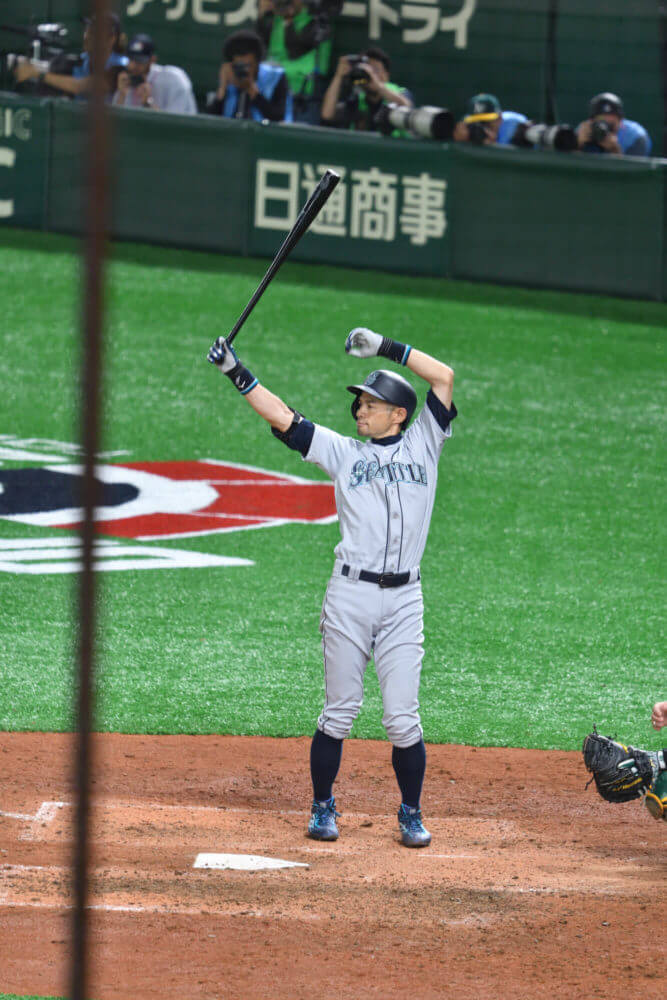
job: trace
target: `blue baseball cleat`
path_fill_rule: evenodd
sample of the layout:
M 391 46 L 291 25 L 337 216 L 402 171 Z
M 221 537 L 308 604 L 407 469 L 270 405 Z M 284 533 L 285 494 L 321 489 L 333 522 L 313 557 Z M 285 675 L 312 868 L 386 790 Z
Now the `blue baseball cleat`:
M 310 819 L 308 825 L 307 835 L 315 840 L 332 841 L 337 839 L 339 834 L 335 818 L 340 815 L 335 809 L 335 800 L 333 796 L 328 801 L 313 801 Z
M 416 848 L 428 846 L 431 841 L 431 834 L 423 827 L 421 812 L 420 808 L 409 807 L 402 803 L 398 812 L 398 819 L 402 842 L 403 846 Z

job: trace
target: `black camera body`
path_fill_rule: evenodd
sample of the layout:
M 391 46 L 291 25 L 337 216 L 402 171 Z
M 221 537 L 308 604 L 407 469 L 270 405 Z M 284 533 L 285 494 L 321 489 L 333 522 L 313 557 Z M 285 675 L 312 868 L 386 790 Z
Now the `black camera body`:
M 350 66 L 350 70 L 343 80 L 352 88 L 361 87 L 371 82 L 371 76 L 368 69 L 369 64 L 366 56 L 355 54 L 345 56 Z
M 307 9 L 313 17 L 324 16 L 331 18 L 337 17 L 342 11 L 344 4 L 344 0 L 307 0 Z
M 612 131 L 612 126 L 604 119 L 594 119 L 591 125 L 591 142 L 600 147 Z
M 248 79 L 250 75 L 250 64 L 244 61 L 234 61 L 232 64 L 234 75 L 238 81 L 244 81 Z
M 483 145 L 489 137 L 489 133 L 486 123 L 482 122 L 472 122 L 467 125 L 468 131 L 468 141 L 475 145 Z

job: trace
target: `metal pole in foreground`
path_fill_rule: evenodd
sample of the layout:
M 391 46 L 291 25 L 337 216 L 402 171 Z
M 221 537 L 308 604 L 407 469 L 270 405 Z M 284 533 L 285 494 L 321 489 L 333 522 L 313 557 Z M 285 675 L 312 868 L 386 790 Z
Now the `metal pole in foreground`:
M 108 167 L 108 115 L 105 101 L 106 95 L 105 65 L 108 55 L 108 0 L 91 0 L 93 42 L 92 59 L 92 88 L 88 103 L 87 207 L 83 265 L 84 271 L 81 408 L 81 431 L 84 454 L 84 466 L 82 492 L 83 519 L 81 528 L 82 558 L 79 592 L 79 657 L 78 732 L 75 756 L 75 781 L 78 794 L 75 820 L 74 897 L 72 940 L 71 1000 L 86 1000 L 88 980 L 88 925 L 87 921 L 91 760 L 91 732 L 93 716 L 93 689 L 95 646 L 95 576 L 93 568 L 94 514 L 96 504 L 95 457 L 98 450 L 101 403 L 101 362 L 103 299 L 103 273 L 107 215 Z

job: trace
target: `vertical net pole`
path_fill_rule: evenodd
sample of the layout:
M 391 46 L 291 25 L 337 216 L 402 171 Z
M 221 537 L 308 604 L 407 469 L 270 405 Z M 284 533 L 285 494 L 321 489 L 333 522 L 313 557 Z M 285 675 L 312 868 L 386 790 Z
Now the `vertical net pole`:
M 84 456 L 82 491 L 83 520 L 81 528 L 82 566 L 79 582 L 79 639 L 78 730 L 75 753 L 75 782 L 78 793 L 75 820 L 74 895 L 72 939 L 71 1000 L 86 1000 L 89 962 L 87 906 L 88 890 L 90 789 L 92 765 L 91 733 L 93 714 L 96 608 L 95 572 L 93 567 L 94 513 L 96 502 L 95 459 L 99 447 L 101 403 L 101 365 L 104 259 L 106 235 L 108 178 L 108 114 L 106 106 L 105 66 L 108 55 L 108 0 L 91 0 L 93 45 L 91 54 L 92 85 L 87 104 L 87 192 L 86 231 L 83 249 L 84 297 L 82 312 L 81 431 Z

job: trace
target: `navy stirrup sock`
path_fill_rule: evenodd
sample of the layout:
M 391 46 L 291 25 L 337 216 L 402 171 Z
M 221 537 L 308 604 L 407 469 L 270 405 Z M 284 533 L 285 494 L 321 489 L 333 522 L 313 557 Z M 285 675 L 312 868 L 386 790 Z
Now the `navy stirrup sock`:
M 314 799 L 321 802 L 329 800 L 332 795 L 332 787 L 338 772 L 341 760 L 343 740 L 334 738 L 317 729 L 314 735 L 311 745 L 310 759 L 311 775 L 313 785 Z
M 422 738 L 418 743 L 406 748 L 393 747 L 392 754 L 392 762 L 401 793 L 403 803 L 412 808 L 418 808 L 420 800 L 426 765 L 426 754 L 424 742 Z

